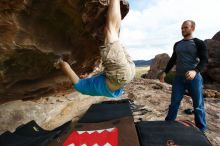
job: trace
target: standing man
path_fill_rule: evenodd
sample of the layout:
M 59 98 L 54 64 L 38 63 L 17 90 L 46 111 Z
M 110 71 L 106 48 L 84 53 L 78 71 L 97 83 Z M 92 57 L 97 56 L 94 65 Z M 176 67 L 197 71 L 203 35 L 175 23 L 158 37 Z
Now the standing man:
M 168 114 L 165 120 L 172 121 L 176 119 L 179 107 L 185 91 L 187 89 L 190 93 L 192 97 L 195 117 L 195 123 L 198 128 L 203 132 L 207 130 L 205 110 L 204 108 L 203 85 L 203 79 L 200 73 L 206 66 L 208 63 L 208 53 L 207 48 L 205 44 L 201 39 L 193 38 L 193 33 L 195 29 L 195 22 L 191 20 L 183 21 L 182 28 L 182 34 L 184 38 L 180 42 L 175 43 L 173 53 L 167 65 L 165 70 L 160 77 L 160 81 L 163 82 L 166 75 L 172 68 L 176 63 L 176 74 L 175 78 L 173 82 L 171 100 L 171 105 L 170 103 Z
M 106 18 L 106 23 L 104 31 L 105 36 L 104 41 L 105 39 L 104 45 L 100 47 L 100 53 L 102 60 L 104 68 L 104 72 L 98 75 L 84 79 L 80 79 L 72 69 L 68 63 L 62 60 L 58 61 L 55 66 L 60 67 L 69 78 L 72 82 L 75 89 L 79 92 L 83 94 L 94 96 L 98 96 L 115 97 L 121 96 L 124 92 L 123 88 L 125 84 L 129 83 L 133 79 L 135 75 L 135 66 L 125 47 L 119 42 L 119 34 L 121 23 L 121 19 L 120 0 L 110 0 L 108 4 L 108 10 Z

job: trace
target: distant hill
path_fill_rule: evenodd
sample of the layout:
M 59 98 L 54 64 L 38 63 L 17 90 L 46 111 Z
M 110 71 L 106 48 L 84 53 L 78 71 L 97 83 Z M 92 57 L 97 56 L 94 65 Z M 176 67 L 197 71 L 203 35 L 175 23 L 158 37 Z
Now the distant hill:
M 153 60 L 153 59 L 149 60 L 134 60 L 134 64 L 135 62 L 136 67 L 146 66 L 150 66 L 152 64 Z

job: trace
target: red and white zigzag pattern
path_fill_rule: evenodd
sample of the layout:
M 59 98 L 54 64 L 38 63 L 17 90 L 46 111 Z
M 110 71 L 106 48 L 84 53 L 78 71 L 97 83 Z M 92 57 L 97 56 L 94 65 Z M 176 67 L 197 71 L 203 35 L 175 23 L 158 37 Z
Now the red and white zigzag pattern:
M 63 146 L 118 146 L 118 129 L 116 128 L 112 128 L 108 129 L 99 130 L 87 131 L 74 131 L 67 139 L 64 143 Z
M 113 146 L 111 144 L 107 143 L 104 145 L 102 146 Z M 75 144 L 71 144 L 68 146 L 77 146 Z M 89 146 L 87 144 L 83 144 L 80 146 Z M 92 146 L 100 146 L 102 145 L 95 144 Z

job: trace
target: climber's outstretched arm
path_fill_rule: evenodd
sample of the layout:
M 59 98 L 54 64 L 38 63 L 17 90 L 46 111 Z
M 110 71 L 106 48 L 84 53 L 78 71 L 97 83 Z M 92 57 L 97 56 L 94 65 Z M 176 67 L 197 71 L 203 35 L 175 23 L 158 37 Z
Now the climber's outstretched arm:
M 60 66 L 61 68 L 64 72 L 69 78 L 72 82 L 74 84 L 78 83 L 79 79 L 79 78 L 76 74 L 72 69 L 68 63 L 64 61 L 62 61 L 61 63 L 60 61 Z
M 111 43 L 115 41 L 118 41 L 119 37 L 119 32 L 121 24 L 121 17 L 120 4 L 120 0 L 110 0 L 110 1 L 108 9 L 106 22 L 105 31 L 105 44 Z

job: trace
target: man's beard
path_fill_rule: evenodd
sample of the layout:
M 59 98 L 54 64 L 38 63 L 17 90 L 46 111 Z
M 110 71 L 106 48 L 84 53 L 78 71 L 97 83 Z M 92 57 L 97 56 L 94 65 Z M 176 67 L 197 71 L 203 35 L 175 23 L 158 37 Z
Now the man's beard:
M 182 33 L 184 37 L 192 36 L 191 35 L 191 33 L 184 34 Z

